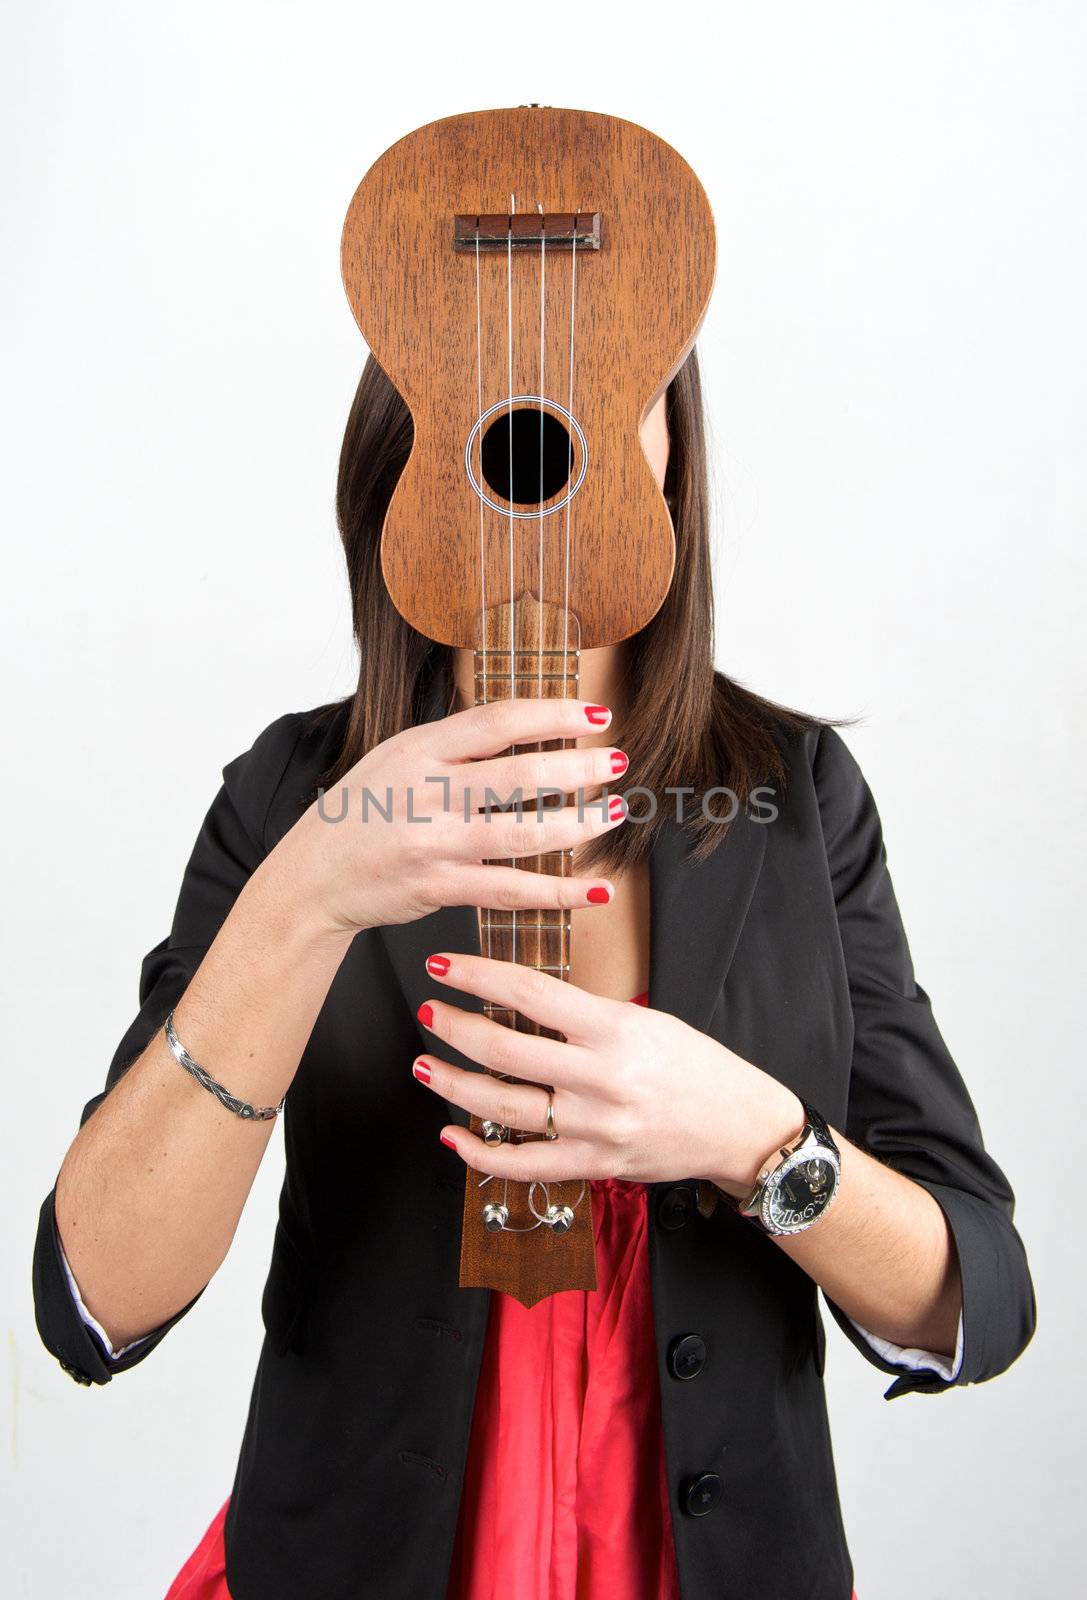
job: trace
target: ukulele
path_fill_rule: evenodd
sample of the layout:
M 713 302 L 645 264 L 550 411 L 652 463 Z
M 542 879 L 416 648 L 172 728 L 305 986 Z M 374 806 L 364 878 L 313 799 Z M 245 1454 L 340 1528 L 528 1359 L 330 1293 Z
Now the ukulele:
M 352 313 L 370 349 L 411 409 L 415 441 L 384 518 L 381 547 L 382 571 L 393 603 L 411 626 L 437 643 L 474 652 L 475 703 L 516 696 L 576 696 L 580 650 L 618 643 L 646 625 L 664 601 L 673 573 L 675 545 L 669 510 L 641 446 L 639 425 L 693 346 L 712 292 L 716 254 L 713 218 L 705 192 L 689 165 L 664 141 L 630 121 L 595 113 L 532 105 L 452 116 L 429 124 L 395 142 L 369 169 L 351 199 L 342 234 L 341 271 Z M 528 1307 L 558 1290 L 596 1288 L 595 1246 L 588 1184 L 500 1181 L 466 1168 L 459 1286 L 501 1289 Z M 482 951 L 566 978 L 570 963 L 569 911 L 501 912 L 480 908 Z M 542 1137 L 471 1116 L 470 1129 L 491 1144 Z M 569 874 L 572 850 L 517 860 L 528 871 Z M 511 1029 L 548 1032 L 510 1009 L 486 1005 L 487 1013 Z

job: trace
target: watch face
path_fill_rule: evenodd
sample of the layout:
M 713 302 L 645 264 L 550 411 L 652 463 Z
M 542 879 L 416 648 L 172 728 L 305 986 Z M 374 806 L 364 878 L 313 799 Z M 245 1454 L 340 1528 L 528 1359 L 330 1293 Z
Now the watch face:
M 772 1228 L 785 1232 L 799 1231 L 815 1222 L 833 1197 L 838 1182 L 838 1165 L 825 1154 L 798 1156 L 795 1162 L 787 1164 L 781 1176 L 767 1187 L 764 1219 Z

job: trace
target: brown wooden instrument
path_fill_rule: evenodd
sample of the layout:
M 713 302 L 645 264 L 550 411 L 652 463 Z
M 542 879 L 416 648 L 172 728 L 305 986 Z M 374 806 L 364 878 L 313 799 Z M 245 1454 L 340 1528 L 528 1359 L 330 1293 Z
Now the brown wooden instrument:
M 674 534 L 667 506 L 639 442 L 640 423 L 687 356 L 706 312 L 715 274 L 715 233 L 708 200 L 695 174 L 670 145 L 629 121 L 594 113 L 536 105 L 443 118 L 400 139 L 372 165 L 353 196 L 343 229 L 341 262 L 346 293 L 364 339 L 411 409 L 415 430 L 412 452 L 389 505 L 382 536 L 382 569 L 394 604 L 412 626 L 437 642 L 475 652 L 477 703 L 499 696 L 577 694 L 579 650 L 617 643 L 646 625 L 664 601 L 674 566 Z M 490 1201 L 486 1176 L 467 1169 L 460 1285 L 499 1288 L 529 1306 L 559 1289 L 596 1287 L 592 1216 L 587 1184 L 503 1184 L 503 1198 Z M 566 976 L 570 960 L 570 914 L 481 911 L 483 952 Z M 522 859 L 529 870 L 567 872 L 570 853 Z M 540 1031 L 521 1015 L 487 1009 L 514 1029 Z M 537 1136 L 487 1129 L 492 1136 Z

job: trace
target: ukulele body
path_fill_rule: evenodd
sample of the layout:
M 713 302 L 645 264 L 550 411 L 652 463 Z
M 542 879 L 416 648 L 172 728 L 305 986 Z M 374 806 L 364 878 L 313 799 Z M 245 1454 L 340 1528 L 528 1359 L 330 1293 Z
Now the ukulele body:
M 388 508 L 382 542 L 383 572 L 395 605 L 421 633 L 449 646 L 479 648 L 480 608 L 531 593 L 568 608 L 579 622 L 582 649 L 616 643 L 646 625 L 665 598 L 674 565 L 674 536 L 668 510 L 640 443 L 639 424 L 687 355 L 706 312 L 715 275 L 715 234 L 706 194 L 693 171 L 671 146 L 632 122 L 594 113 L 546 107 L 524 107 L 457 115 L 425 126 L 395 143 L 366 174 L 351 200 L 343 232 L 341 266 L 348 301 L 369 347 L 411 409 L 416 434 L 411 454 Z M 504 442 L 512 428 L 515 447 L 529 446 L 542 409 L 546 434 L 544 500 L 511 498 L 507 490 L 539 492 L 534 469 L 503 483 Z M 597 218 L 596 243 L 559 243 L 573 218 Z M 477 255 L 471 233 L 457 244 L 456 218 L 491 218 Z

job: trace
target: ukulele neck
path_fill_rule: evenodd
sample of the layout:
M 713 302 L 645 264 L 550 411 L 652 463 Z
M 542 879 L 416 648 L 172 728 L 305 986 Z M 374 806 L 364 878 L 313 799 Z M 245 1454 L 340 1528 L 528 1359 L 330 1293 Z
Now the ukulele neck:
M 469 1168 L 466 1175 L 459 1287 L 499 1289 L 528 1308 L 559 1290 L 593 1290 L 597 1285 L 592 1211 L 587 1182 L 574 1179 L 530 1184 L 508 1179 L 499 1184 Z M 514 697 L 571 698 L 578 694 L 580 631 L 574 614 L 559 606 L 540 603 L 532 594 L 522 594 L 515 603 L 490 608 L 482 614 L 474 661 L 476 705 Z M 565 980 L 570 972 L 571 920 L 569 910 L 496 911 L 480 910 L 481 951 L 485 956 L 515 962 Z M 568 876 L 573 852 L 567 850 L 498 861 L 526 871 Z M 550 1038 L 564 1037 L 511 1009 L 485 1002 L 485 1013 L 513 1030 Z M 573 740 L 556 740 L 512 747 L 512 753 L 566 748 Z M 534 791 L 520 796 L 526 821 L 536 814 L 538 801 Z M 501 1135 L 517 1143 L 542 1136 L 504 1128 Z M 471 1130 L 484 1137 L 487 1125 L 474 1115 L 470 1119 Z M 540 800 L 543 810 L 564 803 L 565 795 Z M 516 797 L 496 796 L 496 807 Z M 508 1082 L 523 1081 L 499 1073 Z
M 562 606 L 540 602 L 528 593 L 513 603 L 489 608 L 481 618 L 480 643 L 474 654 L 474 688 L 476 705 L 514 697 L 567 698 L 578 695 L 579 633 L 576 619 Z M 571 955 L 571 918 L 568 909 L 511 910 L 480 909 L 481 952 L 491 958 L 516 962 L 565 980 L 569 976 Z M 573 851 L 563 850 L 515 859 L 516 866 L 549 875 L 569 876 Z M 527 820 L 564 803 L 564 795 L 530 792 L 513 798 Z M 487 1003 L 484 1010 L 496 1020 L 521 1031 L 547 1035 L 549 1031 L 508 1008 Z M 511 747 L 511 753 L 567 748 L 571 740 L 552 740 Z M 511 797 L 500 796 L 496 802 L 506 803 Z

